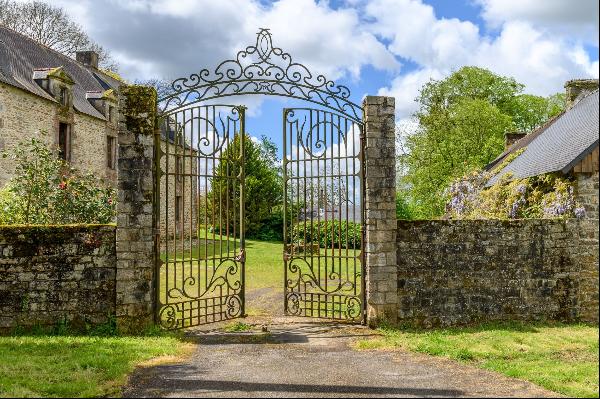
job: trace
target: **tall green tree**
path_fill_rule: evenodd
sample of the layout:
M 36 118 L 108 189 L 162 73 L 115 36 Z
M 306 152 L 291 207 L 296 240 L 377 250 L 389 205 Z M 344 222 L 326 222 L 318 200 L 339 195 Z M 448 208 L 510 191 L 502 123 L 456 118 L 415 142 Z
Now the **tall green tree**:
M 247 237 L 254 237 L 269 236 L 269 232 L 265 231 L 273 227 L 273 218 L 280 218 L 280 212 L 279 208 L 282 202 L 283 188 L 283 183 L 277 160 L 277 146 L 265 136 L 258 142 L 253 141 L 248 134 L 244 139 L 245 195 L 245 230 Z M 239 216 L 235 214 L 239 209 L 239 184 L 231 184 L 231 178 L 239 175 L 241 162 L 240 153 L 241 135 L 237 135 L 221 155 L 221 160 L 214 173 L 214 177 L 211 182 L 211 189 L 207 198 L 209 206 L 215 206 L 215 214 L 223 216 L 222 220 L 229 220 L 229 231 L 233 231 L 234 225 L 234 220 L 239 220 Z M 226 226 L 214 226 L 225 232 Z M 219 218 L 215 221 L 219 223 Z
M 414 115 L 419 124 L 418 130 L 409 132 L 399 132 L 399 144 L 402 149 L 399 161 L 400 178 L 399 185 L 405 192 L 405 198 L 410 204 L 413 217 L 423 218 L 436 217 L 443 213 L 445 200 L 444 191 L 452 180 L 475 168 L 481 168 L 498 156 L 504 150 L 504 134 L 513 131 L 528 131 L 542 124 L 551 117 L 561 112 L 564 106 L 564 100 L 559 94 L 546 98 L 522 93 L 524 86 L 511 77 L 500 76 L 488 70 L 475 67 L 464 67 L 442 80 L 432 80 L 423 86 L 417 99 L 420 108 Z

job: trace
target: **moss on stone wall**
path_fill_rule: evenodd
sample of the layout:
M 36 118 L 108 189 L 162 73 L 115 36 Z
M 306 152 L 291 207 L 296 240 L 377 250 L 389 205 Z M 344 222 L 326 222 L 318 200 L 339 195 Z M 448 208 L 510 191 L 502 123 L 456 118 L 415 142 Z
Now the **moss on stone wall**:
M 149 135 L 154 134 L 156 123 L 157 93 L 155 89 L 151 87 L 138 85 L 123 86 L 122 93 L 125 99 L 122 111 L 124 116 L 127 129 L 134 134 Z
M 544 320 L 598 322 L 598 221 L 571 219 L 521 219 L 517 220 L 442 220 L 398 221 L 398 271 L 399 319 L 400 323 L 420 327 L 442 327 L 483 322 L 515 320 L 527 321 Z
M 0 334 L 19 328 L 27 328 L 35 326 L 52 326 L 60 322 L 66 322 L 75 327 L 93 326 L 105 323 L 111 319 L 115 313 L 116 299 L 116 264 L 115 225 L 69 225 L 67 226 L 0 226 Z

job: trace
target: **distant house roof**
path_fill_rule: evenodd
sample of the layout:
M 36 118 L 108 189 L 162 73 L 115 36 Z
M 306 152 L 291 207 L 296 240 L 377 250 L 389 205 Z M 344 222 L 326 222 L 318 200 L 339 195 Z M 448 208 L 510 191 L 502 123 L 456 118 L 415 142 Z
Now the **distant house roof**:
M 349 203 L 343 203 L 340 205 L 329 206 L 327 209 L 315 207 L 311 208 L 301 208 L 298 214 L 298 218 L 300 221 L 309 220 L 323 220 L 321 221 L 330 220 L 337 221 L 337 220 L 353 222 L 360 222 L 362 219 L 362 211 L 360 205 L 356 205 Z
M 107 118 L 91 105 L 86 96 L 86 92 L 104 92 L 109 89 L 118 89 L 122 83 L 114 79 L 98 70 L 86 66 L 69 57 L 62 54 L 6 27 L 0 26 L 0 81 L 51 101 L 56 101 L 52 96 L 41 88 L 34 80 L 34 73 L 38 79 L 55 68 L 61 68 L 74 82 L 72 89 L 74 108 L 81 113 L 101 119 Z
M 515 178 L 522 178 L 554 172 L 569 173 L 573 167 L 598 146 L 599 134 L 599 91 L 595 91 L 578 101 L 574 106 L 518 141 L 499 157 L 487 166 L 485 170 L 492 170 L 511 154 L 521 149 L 525 148 L 523 152 L 491 178 L 487 185 L 492 185 L 507 173 L 511 173 Z

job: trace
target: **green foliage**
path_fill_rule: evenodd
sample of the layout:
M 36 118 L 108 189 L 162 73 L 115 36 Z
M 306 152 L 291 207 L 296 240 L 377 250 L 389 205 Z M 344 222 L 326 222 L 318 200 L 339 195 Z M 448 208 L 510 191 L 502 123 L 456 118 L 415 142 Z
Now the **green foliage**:
M 281 205 L 273 208 L 268 218 L 262 221 L 262 225 L 256 236 L 257 240 L 268 241 L 283 241 L 283 213 Z
M 438 81 L 433 80 L 423 86 L 417 100 L 421 107 L 414 115 L 419 124 L 418 131 L 399 132 L 399 143 L 403 150 L 399 159 L 401 172 L 400 185 L 407 188 L 405 199 L 414 211 L 407 216 L 429 218 L 443 215 L 445 200 L 443 193 L 450 182 L 476 168 L 481 168 L 497 157 L 504 150 L 504 134 L 517 130 L 523 131 L 533 129 L 561 111 L 564 106 L 563 96 L 557 95 L 547 98 L 522 94 L 523 86 L 512 78 L 497 75 L 485 69 L 473 67 L 463 67 L 445 79 Z
M 417 218 L 417 213 L 418 211 L 413 203 L 409 199 L 404 191 L 398 191 L 396 194 L 396 215 L 397 219 L 404 220 L 413 220 Z
M 564 109 L 565 99 L 565 94 L 558 93 L 547 98 L 528 94 L 521 94 L 517 96 L 510 102 L 508 111 L 513 120 L 514 130 L 526 132 L 532 130 L 541 125 L 551 118 L 559 114 Z
M 276 153 L 277 149 L 274 143 L 263 135 L 261 143 L 256 143 L 246 134 L 244 142 L 245 190 L 245 230 L 247 238 L 258 237 L 269 239 L 279 239 L 282 228 L 282 221 L 281 210 L 283 187 L 282 178 L 277 165 Z M 239 201 L 240 191 L 239 184 L 230 184 L 232 178 L 240 174 L 240 135 L 236 135 L 232 143 L 224 150 L 211 182 L 211 190 L 208 195 L 207 202 L 209 207 L 215 206 L 215 215 L 222 215 L 223 220 L 229 220 L 229 230 L 233 231 L 234 221 L 239 219 L 236 214 L 240 210 L 232 205 Z M 216 219 L 215 230 L 224 230 L 226 226 L 219 226 Z
M 116 214 L 116 197 L 115 190 L 107 187 L 92 174 L 82 174 L 57 157 L 47 145 L 34 137 L 33 139 L 19 143 L 10 154 L 5 152 L 1 156 L 11 159 L 15 165 L 15 175 L 5 187 L 0 190 L 0 224 L 39 224 L 44 225 L 55 224 L 96 223 L 100 224 L 113 222 Z
M 361 249 L 361 228 L 360 223 L 349 222 L 336 220 L 332 221 L 321 221 L 305 224 L 301 222 L 294 225 L 292 229 L 291 236 L 292 242 L 296 243 L 300 242 L 305 244 L 318 243 L 321 248 L 329 247 L 328 248 Z
M 447 201 L 446 208 L 447 216 L 454 219 L 512 219 L 535 218 L 558 218 L 581 217 L 585 216 L 585 210 L 574 198 L 573 183 L 569 179 L 557 174 L 549 174 L 521 179 L 513 179 L 510 174 L 505 174 L 491 187 L 485 189 L 485 184 L 493 175 L 489 173 L 478 171 L 474 171 L 451 184 L 447 192 Z

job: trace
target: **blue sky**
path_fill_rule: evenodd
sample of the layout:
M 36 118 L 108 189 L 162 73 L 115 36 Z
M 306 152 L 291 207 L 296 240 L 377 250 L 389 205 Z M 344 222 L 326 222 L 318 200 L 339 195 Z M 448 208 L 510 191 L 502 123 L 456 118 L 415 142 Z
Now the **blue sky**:
M 254 42 L 256 33 L 260 27 L 270 28 L 275 44 L 291 54 L 295 61 L 305 64 L 312 70 L 349 87 L 355 102 L 359 103 L 364 95 L 390 95 L 396 98 L 396 115 L 399 122 L 408 120 L 416 108 L 414 101 L 420 87 L 430 79 L 440 79 L 464 65 L 477 65 L 514 78 L 526 85 L 526 92 L 546 96 L 563 90 L 564 81 L 575 78 L 598 77 L 598 2 L 594 0 L 358 0 L 226 0 L 55 0 L 101 44 L 109 50 L 121 67 L 120 72 L 129 80 L 160 78 L 171 80 L 216 65 L 220 61 L 234 56 L 239 49 Z M 273 99 L 249 101 L 248 131 L 257 136 L 266 134 L 279 144 L 281 140 L 281 108 L 294 104 Z

